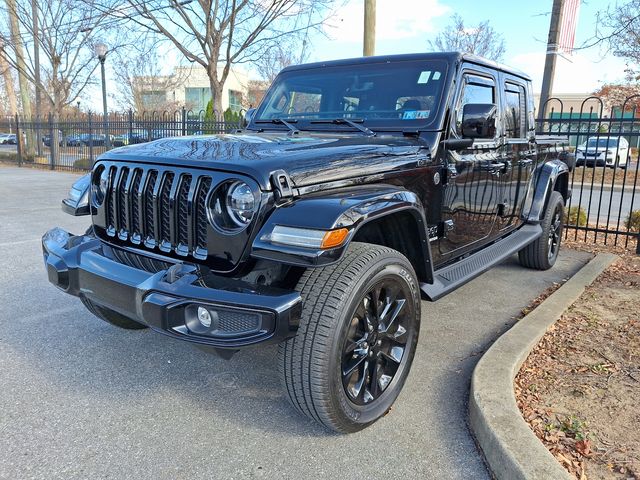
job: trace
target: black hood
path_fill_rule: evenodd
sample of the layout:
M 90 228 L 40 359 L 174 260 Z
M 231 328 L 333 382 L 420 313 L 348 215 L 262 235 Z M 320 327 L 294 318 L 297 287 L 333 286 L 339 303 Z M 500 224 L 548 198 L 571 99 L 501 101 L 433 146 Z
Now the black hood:
M 101 159 L 193 167 L 232 172 L 251 176 L 266 190 L 270 189 L 269 177 L 272 172 L 282 169 L 289 174 L 295 187 L 299 187 L 373 174 L 383 174 L 387 172 L 414 168 L 418 162 L 423 162 L 433 153 L 428 148 L 436 144 L 436 133 L 422 133 L 420 138 L 386 135 L 375 136 L 332 134 L 311 134 L 304 132 L 298 135 L 288 135 L 283 132 L 249 133 L 167 138 L 147 143 L 114 149 L 101 156 Z

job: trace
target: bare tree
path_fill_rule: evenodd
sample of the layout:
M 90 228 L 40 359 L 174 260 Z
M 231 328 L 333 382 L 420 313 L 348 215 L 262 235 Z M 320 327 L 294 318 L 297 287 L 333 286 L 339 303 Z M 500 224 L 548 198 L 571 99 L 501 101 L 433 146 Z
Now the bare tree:
M 30 86 L 27 77 L 24 72 L 26 64 L 25 59 L 25 50 L 20 35 L 20 26 L 17 11 L 16 0 L 5 0 L 8 12 L 9 31 L 14 53 L 15 62 L 18 72 L 18 80 L 23 113 L 26 118 L 30 119 L 32 114 L 31 107 L 31 97 Z M 27 131 L 26 145 L 27 155 L 32 156 L 35 154 L 35 139 L 32 131 Z M 20 135 L 17 139 L 18 144 L 21 145 L 23 140 Z M 4 58 L 7 60 L 12 57 L 6 55 L 6 48 Z
M 475 26 L 465 26 L 463 18 L 456 14 L 452 16 L 451 24 L 435 37 L 434 41 L 428 41 L 430 49 L 438 51 L 459 51 L 478 55 L 492 60 L 499 61 L 503 58 L 505 51 L 505 45 L 503 37 L 491 27 L 488 21 L 481 22 Z
M 262 79 L 271 84 L 279 72 L 284 68 L 288 66 L 303 63 L 307 56 L 303 50 L 296 53 L 297 45 L 291 42 L 287 43 L 277 43 L 269 47 L 264 54 L 258 59 L 254 63 L 255 68 Z
M 162 62 L 159 57 L 155 42 L 151 41 L 149 45 L 141 47 L 133 56 L 131 51 L 127 50 L 115 56 L 112 61 L 118 90 L 117 101 L 121 107 L 127 109 L 131 108 L 137 111 L 150 110 L 175 110 L 178 106 L 172 97 L 167 97 L 168 93 L 174 90 L 184 82 L 183 69 L 175 69 L 172 75 L 167 75 L 161 68 Z
M 614 6 L 598 13 L 597 29 L 594 40 L 592 38 L 584 48 L 591 46 L 596 43 L 605 43 L 614 55 L 625 58 L 635 64 L 640 66 L 640 0 L 630 0 L 625 3 L 618 3 Z
M 123 0 L 137 13 L 132 19 L 135 23 L 163 36 L 179 50 L 187 61 L 197 64 L 206 70 L 209 80 L 214 110 L 222 112 L 222 93 L 232 65 L 259 60 L 274 44 L 298 35 L 302 36 L 308 29 L 317 27 L 324 21 L 327 8 L 333 4 L 333 0 L 211 0 L 184 1 L 170 0 L 171 9 L 161 8 L 167 4 L 162 0 Z
M 17 102 L 14 81 L 11 69 L 7 61 L 3 46 L 0 46 L 0 69 L 2 74 L 7 101 L 8 101 L 9 112 L 13 117 L 17 112 Z
M 99 37 L 107 35 L 106 29 L 114 23 L 103 5 L 69 0 L 49 0 L 45 2 L 33 2 L 37 5 L 35 13 L 39 17 L 40 29 L 38 37 L 38 43 L 40 47 L 40 82 L 38 86 L 53 115 L 57 120 L 67 106 L 75 102 L 83 93 L 86 87 L 94 81 L 94 72 L 98 64 L 93 52 L 94 43 Z M 18 22 L 18 29 L 0 29 L 0 40 L 6 45 L 5 49 L 7 62 L 32 85 L 36 86 L 35 66 L 32 56 L 34 37 L 32 3 L 28 0 L 11 0 L 6 2 L 9 10 Z M 112 45 L 110 49 L 115 49 L 120 45 Z

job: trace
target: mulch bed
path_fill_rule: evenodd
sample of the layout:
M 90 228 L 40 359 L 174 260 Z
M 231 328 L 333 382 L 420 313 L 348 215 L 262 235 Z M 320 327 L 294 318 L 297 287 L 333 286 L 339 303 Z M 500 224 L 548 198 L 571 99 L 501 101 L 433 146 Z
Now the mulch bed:
M 568 471 L 577 478 L 640 479 L 640 257 L 623 251 L 623 256 L 597 279 L 547 333 L 525 362 L 515 381 L 516 398 L 524 417 L 534 432 Z M 596 251 L 604 247 L 583 245 L 581 249 Z

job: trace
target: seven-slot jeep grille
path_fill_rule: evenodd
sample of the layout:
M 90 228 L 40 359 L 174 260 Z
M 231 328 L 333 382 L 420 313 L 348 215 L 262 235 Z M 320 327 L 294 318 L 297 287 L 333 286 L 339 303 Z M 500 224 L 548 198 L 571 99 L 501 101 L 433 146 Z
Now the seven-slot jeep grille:
M 118 166 L 107 166 L 109 173 L 109 186 L 104 205 L 106 232 L 109 236 L 151 249 L 158 247 L 162 252 L 174 252 L 182 256 L 192 255 L 199 259 L 207 259 L 207 239 L 208 225 L 206 201 L 213 179 L 207 175 L 196 175 L 157 168 Z

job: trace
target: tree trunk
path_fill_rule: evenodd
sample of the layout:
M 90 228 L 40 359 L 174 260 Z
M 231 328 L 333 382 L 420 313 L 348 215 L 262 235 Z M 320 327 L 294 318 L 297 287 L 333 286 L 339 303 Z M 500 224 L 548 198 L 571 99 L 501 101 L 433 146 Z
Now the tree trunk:
M 208 74 L 210 83 L 210 87 L 212 98 L 212 103 L 215 115 L 217 121 L 221 121 L 224 113 L 222 104 L 222 100 L 224 88 L 224 83 L 218 80 L 217 73 L 217 66 L 213 63 L 208 69 Z
M 23 41 L 21 37 L 18 18 L 16 8 L 17 8 L 15 0 L 5 0 L 10 20 L 11 39 L 15 50 L 21 99 L 22 103 L 23 115 L 26 120 L 31 121 L 32 119 L 31 100 L 29 84 L 25 74 L 27 70 L 24 56 Z M 34 130 L 26 128 L 26 148 L 25 150 L 27 157 L 33 159 L 35 155 Z M 17 141 L 21 141 L 20 137 Z
M 5 57 L 4 46 L 0 46 L 1 50 L 0 51 L 0 71 L 1 69 L 5 85 L 5 92 L 8 98 L 9 103 L 10 115 L 15 118 L 17 111 L 17 105 L 16 94 L 14 85 L 14 81 L 11 70 L 7 61 Z
M 53 128 L 52 128 L 50 140 L 50 146 L 51 164 L 55 165 L 59 164 L 59 146 L 60 142 L 59 125 L 60 120 L 61 116 L 60 114 L 62 107 L 58 99 L 56 98 L 53 106 L 51 119 Z M 54 98 L 58 96 L 54 94 Z

